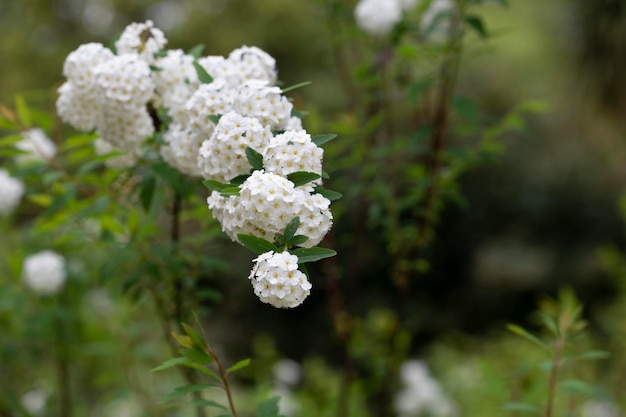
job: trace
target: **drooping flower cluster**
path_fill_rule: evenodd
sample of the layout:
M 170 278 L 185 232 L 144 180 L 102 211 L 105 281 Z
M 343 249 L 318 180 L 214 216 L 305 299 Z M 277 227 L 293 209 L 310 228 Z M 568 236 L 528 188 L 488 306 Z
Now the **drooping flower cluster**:
M 25 187 L 22 181 L 13 177 L 4 169 L 0 169 L 0 215 L 6 215 L 11 213 L 18 205 L 25 191 Z
M 34 291 L 42 295 L 52 295 L 58 292 L 64 284 L 66 279 L 65 260 L 62 256 L 52 251 L 48 250 L 29 256 L 25 260 L 23 266 L 22 274 L 25 284 Z
M 262 302 L 270 304 L 276 307 L 291 308 L 300 305 L 309 294 L 312 287 L 305 274 L 298 270 L 298 257 L 287 252 L 278 253 L 272 252 L 268 252 L 261 255 L 254 260 L 255 264 L 250 274 L 249 278 L 252 282 L 255 294 L 259 297 Z
M 300 118 L 292 116 L 293 106 L 277 85 L 276 60 L 259 48 L 244 46 L 233 51 L 227 56 L 199 56 L 198 51 L 164 50 L 167 41 L 162 32 L 148 22 L 129 24 L 115 44 L 116 53 L 97 43 L 84 44 L 68 56 L 63 70 L 67 80 L 59 90 L 57 108 L 61 118 L 80 130 L 95 130 L 100 138 L 95 141 L 96 153 L 111 154 L 106 165 L 118 168 L 128 167 L 147 154 L 143 146 L 148 138 L 155 137 L 162 160 L 185 175 L 202 178 L 238 190 L 229 194 L 213 191 L 206 202 L 227 235 L 234 241 L 240 242 L 238 235 L 243 234 L 274 241 L 294 218 L 299 217 L 298 233 L 298 246 L 310 248 L 320 243 L 332 225 L 329 199 L 315 192 L 321 184 L 323 151 L 303 128 Z M 296 298 L 294 291 L 271 293 L 264 290 L 267 280 L 263 275 L 253 278 L 265 261 L 258 260 L 252 275 L 256 292 L 264 301 L 279 307 L 292 307 L 302 302 L 310 287 L 302 272 L 275 268 L 274 272 L 283 274 L 282 279 L 295 274 L 304 280 Z M 308 180 L 294 182 L 292 174 L 303 176 Z M 278 283 L 273 278 L 270 287 Z

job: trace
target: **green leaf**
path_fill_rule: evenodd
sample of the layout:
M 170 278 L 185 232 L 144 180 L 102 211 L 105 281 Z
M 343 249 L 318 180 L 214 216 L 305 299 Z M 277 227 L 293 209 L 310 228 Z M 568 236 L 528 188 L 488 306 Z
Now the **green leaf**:
M 335 134 L 322 134 L 311 137 L 311 141 L 314 143 L 318 146 L 320 146 L 336 138 L 338 136 Z
M 275 252 L 279 252 L 279 249 L 272 243 L 262 238 L 251 235 L 243 234 L 238 234 L 237 237 L 240 243 L 245 247 L 257 255 L 272 251 Z
M 225 197 L 232 196 L 237 196 L 239 195 L 241 190 L 240 189 L 239 187 L 225 187 L 227 188 L 222 189 L 220 193 L 221 195 Z
M 215 384 L 198 384 L 194 385 L 188 385 L 179 387 L 163 398 L 159 401 L 162 403 L 178 398 L 190 393 L 201 391 L 206 389 L 215 387 Z
M 213 79 L 208 73 L 197 61 L 193 61 L 193 65 L 196 71 L 199 81 L 204 84 L 208 84 L 213 82 Z
M 343 197 L 343 194 L 342 194 L 338 192 L 326 189 L 323 187 L 318 185 L 314 188 L 314 192 L 320 194 L 324 197 L 331 201 L 334 201 L 339 199 Z
M 182 348 L 179 352 L 192 361 L 201 365 L 206 365 L 213 362 L 213 358 L 202 350 L 197 347 L 191 348 Z
M 206 117 L 210 120 L 210 121 L 216 125 L 218 124 L 220 119 L 221 119 L 222 115 L 210 115 Z
M 305 81 L 291 86 L 281 90 L 283 94 L 296 89 L 306 86 L 310 85 L 313 83 L 310 81 Z
M 331 257 L 336 255 L 336 251 L 327 248 L 317 247 L 313 247 L 311 248 L 299 248 L 291 250 L 290 253 L 297 256 L 299 264 L 303 263 L 312 262 Z
M 201 43 L 194 46 L 188 50 L 187 54 L 192 56 L 197 60 L 201 56 L 205 46 L 205 45 Z
M 153 176 L 149 175 L 144 177 L 140 186 L 140 200 L 143 208 L 145 212 L 148 212 L 151 206 L 153 199 L 155 189 L 156 185 L 156 180 Z
M 239 186 L 243 184 L 247 178 L 251 175 L 247 174 L 243 174 L 245 175 L 240 175 L 233 178 L 229 181 L 228 185 Z
M 310 239 L 308 238 L 310 237 L 303 235 L 297 235 L 288 241 L 290 242 L 288 242 L 290 246 L 296 246 L 300 245 Z
M 559 390 L 563 391 L 567 393 L 578 394 L 590 394 L 593 392 L 593 388 L 587 383 L 583 381 L 576 379 L 571 379 L 569 380 L 561 381 L 558 385 Z
M 219 408 L 224 410 L 228 410 L 226 407 L 214 401 L 200 398 L 191 400 L 190 405 L 196 406 L 207 407 L 212 407 Z
M 547 345 L 536 336 L 527 331 L 520 326 L 513 324 L 508 324 L 506 327 L 508 330 L 520 336 L 525 338 L 530 341 L 546 349 L 550 350 L 549 346 Z
M 226 188 L 228 188 L 228 185 L 214 180 L 206 180 L 202 181 L 203 186 L 204 184 L 209 190 L 213 191 L 217 191 L 220 192 Z
M 289 222 L 285 228 L 284 233 L 284 239 L 288 245 L 295 235 L 296 232 L 300 224 L 300 219 L 297 215 Z
M 194 328 L 190 326 L 185 323 L 181 323 L 181 325 L 188 336 L 192 339 L 195 344 L 201 348 L 206 348 L 206 344 L 205 343 Z
M 278 404 L 280 397 L 273 397 L 269 399 L 260 403 L 259 404 L 256 411 L 256 417 L 281 417 L 279 413 L 279 408 Z
M 593 360 L 606 359 L 610 357 L 610 353 L 606 351 L 597 350 L 593 350 L 593 351 L 584 352 L 584 353 L 570 357 L 566 358 L 572 360 Z
M 24 127 L 28 128 L 32 126 L 32 119 L 30 111 L 27 104 L 25 100 L 21 95 L 17 95 L 15 98 L 16 114 L 18 119 Z
M 287 175 L 287 179 L 291 181 L 297 187 L 318 179 L 322 177 L 320 175 L 312 172 L 301 171 L 297 171 Z
M 262 170 L 263 168 L 263 159 L 262 155 L 253 149 L 249 147 L 246 147 L 246 156 L 253 170 Z
M 476 15 L 466 15 L 464 19 L 466 24 L 478 34 L 482 38 L 488 38 L 488 33 L 483 21 L 482 18 Z
M 541 414 L 541 410 L 537 407 L 531 404 L 524 403 L 518 402 L 510 402 L 505 404 L 504 404 L 503 408 L 506 410 L 513 411 L 528 412 L 537 414 Z
M 178 357 L 176 358 L 172 358 L 164 362 L 160 365 L 152 369 L 151 372 L 155 372 L 167 369 L 175 366 L 182 365 L 183 365 L 189 361 L 186 357 Z
M 251 362 L 251 359 L 247 358 L 239 361 L 230 367 L 226 370 L 227 373 L 231 373 L 249 366 Z

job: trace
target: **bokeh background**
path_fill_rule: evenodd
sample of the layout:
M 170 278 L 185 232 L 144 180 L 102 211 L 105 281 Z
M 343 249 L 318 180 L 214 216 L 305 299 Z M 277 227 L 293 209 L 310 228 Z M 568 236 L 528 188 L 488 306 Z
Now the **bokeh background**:
M 465 204 L 451 204 L 443 213 L 430 254 L 432 269 L 413 283 L 410 308 L 415 312 L 412 328 L 412 355 L 430 355 L 443 376 L 446 361 L 462 357 L 454 346 L 489 353 L 489 346 L 498 346 L 506 322 L 526 323 L 539 298 L 571 285 L 585 304 L 593 333 L 610 344 L 609 329 L 623 327 L 623 318 L 613 317 L 619 323 L 605 324 L 610 306 L 624 299 L 611 264 L 625 246 L 623 218 L 619 202 L 625 188 L 626 120 L 626 4 L 620 0 L 555 0 L 548 2 L 510 1 L 508 8 L 491 2 L 475 8 L 483 17 L 491 36 L 485 40 L 472 38 L 464 52 L 457 93 L 474 101 L 485 123 L 497 120 L 521 102 L 532 102 L 542 110 L 527 117 L 525 131 L 502 135 L 503 153 L 460 179 Z M 321 131 L 332 131 L 333 124 L 344 115 L 350 98 L 343 95 L 326 17 L 326 2 L 313 0 L 168 0 L 164 1 L 78 0 L 1 0 L 0 9 L 0 102 L 10 106 L 18 92 L 33 106 L 53 111 L 55 89 L 62 84 L 63 59 L 80 44 L 94 41 L 106 44 L 130 22 L 152 19 L 166 34 L 171 48 L 187 49 L 199 43 L 206 44 L 205 54 L 225 55 L 243 44 L 259 46 L 277 59 L 280 80 L 286 85 L 312 80 L 312 85 L 292 93 L 298 107 L 311 111 L 312 125 Z M 229 357 L 264 353 L 301 360 L 315 355 L 330 358 L 329 363 L 342 361 L 322 281 L 304 306 L 293 312 L 274 310 L 259 303 L 249 289 L 247 261 L 240 267 L 232 266 L 212 283 L 223 292 L 223 303 L 215 309 L 213 328 Z M 350 235 L 355 227 L 350 205 L 344 205 L 335 227 L 339 264 L 360 266 L 358 276 L 341 284 L 350 291 L 345 304 L 362 316 L 394 305 L 395 290 L 389 279 L 384 240 L 373 231 L 365 251 L 354 252 Z M 250 256 L 242 250 L 227 249 L 234 260 Z M 333 159 L 325 160 L 326 170 L 333 176 Z M 58 141 L 63 132 L 54 132 Z

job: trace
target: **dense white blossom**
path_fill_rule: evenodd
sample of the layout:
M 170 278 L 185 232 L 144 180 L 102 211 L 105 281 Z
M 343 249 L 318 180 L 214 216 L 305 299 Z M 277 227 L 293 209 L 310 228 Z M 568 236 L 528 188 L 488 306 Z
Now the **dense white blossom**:
M 59 96 L 56 102 L 57 112 L 62 120 L 78 130 L 85 131 L 89 131 L 95 129 L 100 112 L 100 108 L 95 91 L 91 93 L 84 94 L 70 82 L 65 82 L 58 90 Z
M 237 176 L 249 173 L 251 166 L 246 156 L 246 148 L 249 147 L 260 153 L 262 153 L 272 137 L 272 133 L 268 126 L 264 126 L 256 119 L 242 116 L 234 112 L 228 112 L 221 117 L 212 135 L 202 143 L 197 161 L 204 178 L 223 182 L 227 182 Z
M 23 183 L 20 179 L 12 177 L 6 170 L 0 168 L 0 215 L 7 215 L 14 211 L 19 204 L 22 197 L 25 191 L 25 187 Z
M 304 247 L 311 247 L 315 246 L 321 242 L 332 226 L 332 214 L 330 210 L 330 201 L 319 194 L 310 194 L 306 191 L 302 191 L 302 203 L 299 208 L 298 215 L 300 219 L 300 225 L 297 231 L 298 234 L 307 236 L 309 239 L 300 245 Z
M 252 80 L 244 83 L 238 88 L 236 99 L 233 106 L 235 111 L 247 117 L 253 117 L 259 120 L 262 124 L 267 125 L 273 130 L 282 130 L 290 120 L 293 106 L 286 97 L 282 95 L 282 91 L 279 87 L 271 86 L 266 81 Z
M 281 253 L 269 252 L 262 254 L 254 260 L 255 264 L 249 276 L 253 286 L 255 294 L 259 297 L 262 302 L 281 308 L 292 308 L 301 304 L 310 293 L 311 285 L 304 273 L 298 270 L 298 257 L 285 251 Z
M 126 108 L 114 105 L 116 103 L 107 103 L 101 107 L 101 111 L 96 130 L 101 137 L 115 147 L 126 152 L 139 154 L 141 143 L 155 132 L 155 130 L 151 116 L 145 106 L 130 107 Z
M 194 58 L 190 55 L 185 54 L 181 49 L 169 50 L 164 57 L 158 57 L 154 65 L 159 69 L 151 73 L 155 82 L 156 91 L 162 104 L 168 111 L 169 116 L 177 123 L 186 124 L 189 118 L 186 106 L 187 102 L 199 85 L 197 73 L 193 65 Z
M 166 143 L 161 147 L 160 151 L 163 158 L 168 164 L 183 173 L 187 175 L 198 177 L 202 174 L 198 163 L 198 159 L 203 137 L 177 123 L 172 123 L 164 134 L 163 138 Z
M 203 135 L 207 138 L 211 136 L 215 128 L 215 124 L 208 116 L 216 116 L 225 114 L 233 110 L 233 104 L 237 93 L 235 88 L 229 87 L 223 79 L 215 79 L 212 83 L 206 84 L 202 84 L 193 94 L 186 104 L 186 108 L 189 113 L 189 117 L 190 127 L 198 134 Z
M 149 65 L 136 54 L 123 54 L 112 58 L 102 63 L 96 67 L 94 71 L 96 75 L 96 84 L 99 99 L 121 106 L 127 107 L 131 106 L 135 107 L 144 105 L 153 97 L 155 85 L 151 75 L 151 71 Z
M 114 55 L 111 50 L 98 43 L 88 43 L 82 45 L 68 55 L 64 63 L 63 74 L 74 87 L 79 90 L 79 94 L 93 94 L 95 89 L 95 76 L 94 69 L 100 64 L 112 59 Z
M 101 155 L 109 154 L 115 152 L 120 154 L 110 157 L 104 161 L 105 165 L 115 169 L 124 169 L 129 168 L 136 164 L 138 157 L 134 152 L 126 152 L 112 145 L 102 138 L 97 138 L 94 142 L 94 146 L 96 154 Z
M 394 405 L 399 417 L 412 417 L 423 414 L 429 415 L 435 417 L 445 417 L 455 415 L 455 408 L 451 401 L 443 392 L 440 385 L 431 375 L 426 365 L 423 361 L 415 360 L 410 360 L 403 363 L 400 368 L 400 377 L 403 389 L 398 392 L 394 399 Z
M 22 273 L 23 278 L 26 285 L 36 292 L 42 295 L 51 295 L 57 293 L 61 288 L 66 280 L 65 261 L 62 256 L 52 251 L 47 250 L 42 252 L 29 256 L 24 261 Z
M 25 153 L 18 154 L 15 160 L 19 163 L 23 163 L 37 161 L 47 161 L 52 159 L 56 154 L 56 146 L 41 128 L 34 128 L 22 132 L 23 139 L 15 144 L 15 148 Z
M 266 171 L 275 173 L 282 176 L 286 176 L 291 173 L 299 171 L 303 171 L 315 173 L 321 176 L 322 172 L 323 149 L 319 147 L 311 141 L 311 136 L 304 130 L 287 131 L 272 138 L 267 146 L 263 155 L 263 165 Z M 321 179 L 307 185 L 307 189 L 312 188 L 310 184 L 321 183 Z
M 276 62 L 274 58 L 264 51 L 257 47 L 243 46 L 232 51 L 226 60 L 231 63 L 231 67 L 236 69 L 240 83 L 250 80 L 261 80 L 273 85 L 277 79 Z
M 373 36 L 383 36 L 388 34 L 396 23 L 402 19 L 402 10 L 398 0 L 360 0 L 354 11 L 356 21 L 358 26 L 363 30 Z
M 154 54 L 164 48 L 167 42 L 163 32 L 160 29 L 156 28 L 150 19 L 143 23 L 132 23 L 126 27 L 115 44 L 118 54 L 138 54 L 146 62 L 151 64 L 154 60 Z

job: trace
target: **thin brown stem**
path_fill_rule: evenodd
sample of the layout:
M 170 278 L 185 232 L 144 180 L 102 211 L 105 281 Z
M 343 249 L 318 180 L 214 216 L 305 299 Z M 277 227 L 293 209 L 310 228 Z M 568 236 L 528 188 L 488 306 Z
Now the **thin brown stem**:
M 228 381 L 227 373 L 224 369 L 218 357 L 214 351 L 210 347 L 206 350 L 213 359 L 217 367 L 218 372 L 222 380 L 223 384 L 224 391 L 226 392 L 227 397 L 230 411 L 233 417 L 238 417 L 236 411 L 232 394 Z

